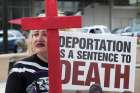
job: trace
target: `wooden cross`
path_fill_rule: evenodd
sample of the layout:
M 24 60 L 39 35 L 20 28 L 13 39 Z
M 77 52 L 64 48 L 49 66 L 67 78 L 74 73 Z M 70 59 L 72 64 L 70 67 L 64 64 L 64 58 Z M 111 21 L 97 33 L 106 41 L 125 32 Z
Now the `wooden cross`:
M 46 7 L 45 9 L 45 13 L 46 17 L 34 17 L 23 18 L 11 20 L 9 22 L 13 24 L 16 24 L 21 25 L 22 29 L 25 30 L 46 30 L 47 28 L 47 38 L 48 56 L 49 74 L 49 93 L 62 93 L 61 78 L 61 68 L 60 59 L 59 42 L 59 34 L 58 29 L 69 28 L 76 28 L 81 27 L 81 16 L 57 16 L 57 1 L 55 0 L 45 0 Z

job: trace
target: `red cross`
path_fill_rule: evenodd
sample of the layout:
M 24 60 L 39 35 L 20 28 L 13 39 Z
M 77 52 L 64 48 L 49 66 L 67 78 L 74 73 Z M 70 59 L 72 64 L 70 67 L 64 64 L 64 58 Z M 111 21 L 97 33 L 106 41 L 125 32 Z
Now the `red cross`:
M 18 24 L 22 26 L 22 29 L 27 30 L 36 30 L 47 29 L 47 38 L 48 52 L 48 56 L 49 74 L 49 93 L 62 93 L 61 78 L 61 66 L 60 61 L 59 44 L 59 34 L 58 29 L 65 28 L 74 28 L 81 27 L 81 16 L 57 16 L 57 1 L 55 0 L 45 0 L 46 6 L 46 13 L 45 11 L 46 17 L 42 17 L 32 18 L 31 17 L 25 18 L 16 19 L 9 21 L 10 23 L 14 24 Z

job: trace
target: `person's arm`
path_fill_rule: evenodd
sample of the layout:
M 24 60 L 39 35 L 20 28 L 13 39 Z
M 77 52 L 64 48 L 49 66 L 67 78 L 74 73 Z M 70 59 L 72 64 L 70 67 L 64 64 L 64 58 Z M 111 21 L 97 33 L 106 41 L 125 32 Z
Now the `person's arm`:
M 5 93 L 26 93 L 25 82 L 24 78 L 23 78 L 21 73 L 11 73 L 8 77 L 6 87 Z

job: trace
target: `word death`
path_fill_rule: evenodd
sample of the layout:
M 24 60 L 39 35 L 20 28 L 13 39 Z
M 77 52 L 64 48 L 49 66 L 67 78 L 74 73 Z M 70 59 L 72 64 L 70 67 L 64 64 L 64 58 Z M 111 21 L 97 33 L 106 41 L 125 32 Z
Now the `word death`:
M 94 62 L 86 63 L 88 62 L 81 62 L 77 61 L 71 62 L 65 60 L 61 60 L 62 64 L 62 82 L 63 84 L 67 84 L 71 82 L 72 86 L 73 85 L 90 86 L 91 83 L 101 84 L 100 83 L 105 87 L 107 88 L 111 87 L 111 86 L 113 82 L 113 87 L 116 88 L 120 88 L 122 83 L 123 88 L 125 89 L 129 89 L 129 84 L 130 66 L 128 65 L 124 65 L 124 66 L 117 64 L 109 64 L 103 63 L 99 64 L 98 62 L 98 64 Z M 113 71 L 115 73 L 110 73 Z M 115 80 L 113 81 L 111 81 L 111 80 L 112 77 L 112 80 Z M 102 74 L 103 72 L 105 74 Z M 103 79 L 100 78 L 103 77 Z M 81 77 L 82 79 L 82 80 L 80 79 Z M 102 73 L 101 72 L 102 70 Z

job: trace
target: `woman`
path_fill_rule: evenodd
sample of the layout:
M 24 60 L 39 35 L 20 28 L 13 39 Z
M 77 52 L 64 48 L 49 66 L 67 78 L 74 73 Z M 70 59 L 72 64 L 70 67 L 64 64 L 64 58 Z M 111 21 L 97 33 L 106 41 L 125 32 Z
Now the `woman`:
M 5 93 L 48 93 L 48 71 L 47 54 L 47 48 L 46 41 L 47 43 L 46 37 L 47 31 L 43 30 L 35 30 L 33 31 L 32 32 L 32 42 L 33 48 L 35 52 L 32 56 L 29 57 L 17 62 L 11 70 L 7 80 L 6 89 Z

